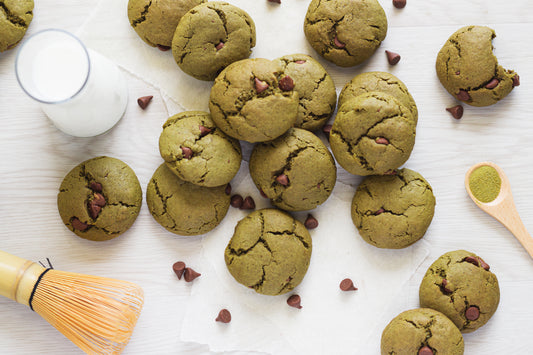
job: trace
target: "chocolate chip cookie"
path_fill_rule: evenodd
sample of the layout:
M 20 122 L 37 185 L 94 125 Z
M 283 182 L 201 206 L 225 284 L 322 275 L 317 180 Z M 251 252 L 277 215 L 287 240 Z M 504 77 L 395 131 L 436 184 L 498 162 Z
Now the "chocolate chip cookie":
M 255 25 L 251 17 L 242 9 L 224 2 L 211 1 L 196 7 L 184 15 L 177 27 L 172 42 L 172 50 L 176 63 L 186 73 L 200 80 L 213 81 L 219 73 L 227 66 L 232 63 L 249 57 L 256 41 Z
M 496 103 L 506 97 L 514 87 L 519 85 L 519 77 L 514 71 L 505 69 L 501 66 L 493 53 L 492 39 L 497 36 L 493 29 L 483 26 L 467 26 L 456 31 L 446 42 L 438 54 L 436 64 L 437 75 L 441 83 L 450 94 L 459 100 L 473 106 L 488 106 Z
M 82 162 L 68 173 L 63 180 L 57 200 L 59 213 L 64 224 L 77 235 L 83 238 L 96 241 L 103 241 L 117 237 L 131 227 L 138 215 L 141 207 L 142 197 L 142 191 L 138 180 L 133 170 L 121 160 L 109 157 L 102 156 Z
M 308 8 L 304 26 L 304 31 L 310 45 L 324 58 L 342 67 L 349 67 L 361 64 L 373 55 L 387 34 L 387 19 L 384 11 L 377 0 L 332 0 L 328 1 L 312 0 Z
M 28 27 L 32 20 L 33 16 L 34 0 L 4 0 L 0 2 L 0 53 L 13 48 L 21 41 L 25 34 Z
M 224 255 L 225 261 L 229 271 L 236 281 L 254 290 L 258 293 L 266 295 L 278 295 L 286 293 L 295 288 L 302 280 L 306 273 L 309 266 L 312 249 L 312 241 L 308 231 L 303 224 L 284 212 L 274 209 L 262 209 L 251 213 L 240 221 L 235 228 L 235 232 L 226 248 Z
M 500 291 L 497 276 L 490 271 L 490 266 L 480 257 L 473 253 L 463 250 L 457 250 L 445 254 L 440 257 L 430 266 L 421 283 L 419 291 L 420 306 L 434 309 L 443 313 L 464 333 L 472 332 L 487 323 L 497 309 L 500 297 Z

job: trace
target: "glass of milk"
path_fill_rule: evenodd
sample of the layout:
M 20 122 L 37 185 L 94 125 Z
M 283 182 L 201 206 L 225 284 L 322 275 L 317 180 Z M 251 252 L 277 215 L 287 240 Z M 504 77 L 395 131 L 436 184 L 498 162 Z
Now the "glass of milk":
M 66 31 L 55 29 L 48 29 L 36 33 L 31 36 L 23 43 L 18 52 L 15 64 L 15 70 L 18 82 L 24 91 L 32 98 L 40 103 L 42 109 L 58 129 L 70 135 L 78 137 L 89 137 L 101 134 L 112 128 L 122 117 L 126 108 L 128 95 L 126 80 L 123 74 L 115 64 L 101 55 L 87 48 L 77 37 Z

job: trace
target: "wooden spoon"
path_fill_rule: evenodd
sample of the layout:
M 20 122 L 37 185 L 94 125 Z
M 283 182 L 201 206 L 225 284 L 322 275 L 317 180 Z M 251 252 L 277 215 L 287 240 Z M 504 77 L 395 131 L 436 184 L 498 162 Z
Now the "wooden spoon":
M 512 195 L 509 181 L 503 170 L 495 164 L 491 162 L 483 162 L 474 165 L 467 171 L 465 178 L 465 186 L 468 194 L 480 209 L 493 217 L 502 224 L 516 237 L 533 259 L 533 239 L 526 229 L 517 211 Z M 470 177 L 473 171 L 482 166 L 489 166 L 494 168 L 497 172 L 501 180 L 501 186 L 499 194 L 493 201 L 486 203 L 477 200 L 470 189 Z

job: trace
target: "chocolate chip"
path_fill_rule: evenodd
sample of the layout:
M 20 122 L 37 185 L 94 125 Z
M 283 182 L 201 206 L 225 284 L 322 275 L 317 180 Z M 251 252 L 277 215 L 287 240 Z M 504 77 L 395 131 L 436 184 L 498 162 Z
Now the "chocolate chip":
M 93 181 L 89 184 L 89 188 L 94 191 L 97 192 L 102 192 L 103 187 L 102 186 L 100 183 Z
M 386 138 L 382 137 L 377 137 L 379 138 L 375 138 L 377 139 L 375 140 L 377 144 L 379 144 L 388 145 L 389 143 L 389 142 Z
M 490 270 L 490 267 L 483 259 L 479 258 L 480 266 L 484 269 L 488 271 Z
M 281 0 L 268 0 L 266 1 L 271 2 L 281 4 Z
M 382 214 L 385 210 L 382 208 L 378 209 L 375 213 L 374 211 L 374 215 L 378 215 Z
M 306 63 L 306 60 L 298 60 L 293 63 L 299 64 L 303 64 Z
M 468 92 L 464 90 L 459 90 L 459 92 L 456 96 L 458 100 L 463 101 L 469 101 L 471 98 Z
M 520 86 L 520 78 L 518 74 L 516 74 L 512 79 L 513 81 L 512 87 L 513 85 L 513 87 Z
M 89 202 L 88 206 L 89 214 L 90 215 L 92 219 L 96 219 L 101 211 L 102 207 L 97 205 L 94 201 Z
M 390 65 L 395 65 L 400 61 L 401 57 L 398 53 L 396 53 L 386 50 L 385 52 L 387 56 L 387 59 Z
M 281 90 L 285 91 L 289 91 L 293 90 L 295 85 L 293 80 L 289 75 L 285 76 L 279 81 L 279 86 Z
M 259 188 L 260 195 L 265 198 L 269 198 L 268 197 L 261 188 L 260 190 Z
M 212 129 L 206 127 L 201 125 L 199 125 L 200 135 L 202 137 L 206 135 L 212 131 Z
M 474 266 L 479 266 L 479 262 L 478 261 L 475 257 L 469 256 L 466 257 L 462 260 L 465 261 L 469 263 L 476 265 Z
M 354 285 L 352 280 L 348 278 L 347 278 L 343 280 L 342 280 L 339 286 L 342 291 L 353 291 L 358 290 Z
M 230 205 L 235 208 L 241 208 L 243 204 L 243 200 L 244 201 L 242 196 L 238 194 L 234 195 L 233 195 L 230 200 Z
M 103 195 L 95 192 L 94 195 L 92 202 L 93 203 L 98 206 L 103 207 L 106 205 L 106 201 Z
M 257 92 L 257 93 L 261 93 L 267 89 L 269 88 L 269 84 L 257 78 L 255 78 L 255 88 Z
M 452 292 L 452 290 L 448 289 L 446 286 L 448 285 L 448 281 L 445 279 L 443 279 L 441 285 L 441 290 L 446 294 L 451 294 Z
M 277 176 L 275 180 L 280 184 L 284 186 L 288 186 L 289 182 L 288 176 L 284 174 L 280 174 L 282 175 Z
M 453 118 L 457 119 L 461 119 L 463 115 L 464 111 L 463 107 L 461 105 L 457 105 L 449 108 L 446 108 L 446 111 L 450 112 Z
M 173 270 L 179 279 L 181 280 L 182 276 L 183 275 L 185 271 L 186 265 L 184 262 L 180 261 L 174 263 L 172 267 Z
M 325 134 L 329 136 L 332 128 L 332 125 L 328 124 L 324 126 L 323 126 L 322 130 Z
M 231 313 L 226 309 L 222 309 L 219 313 L 216 319 L 215 319 L 217 322 L 226 323 L 226 324 L 231 322 Z
M 456 75 L 460 75 L 460 71 L 456 71 L 455 73 Z
M 217 51 L 223 48 L 225 44 L 223 43 L 225 42 L 222 42 L 218 43 L 215 47 Z
M 396 8 L 401 9 L 405 7 L 406 5 L 406 0 L 393 0 L 393 6 Z
M 232 188 L 230 184 L 228 183 L 226 186 L 225 191 L 226 195 L 231 195 Z
M 73 228 L 77 230 L 84 231 L 89 227 L 89 225 L 85 223 L 80 221 L 77 217 L 75 217 L 71 220 L 71 224 Z
M 344 48 L 346 46 L 345 43 L 341 42 L 336 35 L 334 38 L 334 43 L 337 48 Z
M 489 83 L 485 85 L 485 88 L 490 89 L 492 89 L 499 85 L 499 80 L 495 78 L 493 78 Z
M 301 300 L 300 296 L 295 294 L 295 295 L 290 296 L 287 300 L 287 304 L 292 307 L 300 309 L 302 308 L 301 304 Z
M 184 280 L 187 282 L 192 282 L 192 281 L 202 275 L 191 268 L 187 267 L 184 272 Z
M 319 224 L 317 219 L 315 218 L 310 214 L 309 213 L 304 223 L 305 227 L 308 229 L 313 229 L 317 228 Z
M 397 175 L 397 171 L 395 170 L 389 170 L 385 172 L 384 175 Z
M 190 148 L 181 146 L 180 148 L 182 151 L 182 155 L 184 159 L 190 159 L 192 156 L 192 150 Z
M 429 347 L 428 346 L 424 346 L 418 350 L 418 355 L 432 355 L 434 354 L 433 350 Z
M 167 51 L 171 49 L 171 47 L 169 46 L 162 45 L 158 44 L 157 47 L 159 50 L 163 51 Z
M 240 209 L 245 210 L 251 210 L 255 209 L 255 202 L 252 197 L 248 196 L 244 199 L 244 200 Z
M 473 321 L 477 320 L 478 319 L 480 315 L 480 311 L 478 307 L 474 306 L 471 306 L 466 309 L 465 316 L 468 320 Z
M 137 102 L 140 107 L 144 110 L 149 104 L 153 98 L 153 96 L 145 96 L 138 98 Z

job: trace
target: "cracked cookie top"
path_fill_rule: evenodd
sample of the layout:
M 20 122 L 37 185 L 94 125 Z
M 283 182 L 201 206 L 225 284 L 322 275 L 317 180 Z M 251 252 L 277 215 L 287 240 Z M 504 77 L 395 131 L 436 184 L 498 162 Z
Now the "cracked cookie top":
M 450 94 L 459 100 L 473 106 L 486 106 L 494 104 L 504 98 L 512 91 L 513 87 L 519 85 L 519 77 L 513 70 L 507 70 L 502 67 L 493 53 L 492 39 L 497 37 L 493 29 L 483 26 L 467 26 L 456 31 L 446 42 L 438 54 L 436 64 L 437 75 L 441 83 Z
M 220 186 L 229 183 L 239 170 L 242 157 L 239 141 L 228 136 L 218 129 L 208 113 L 197 111 L 188 111 L 170 117 L 163 126 L 163 131 L 160 136 L 159 143 L 160 152 L 168 167 L 181 179 L 197 185 L 211 187 Z
M 207 1 L 208 0 L 129 0 L 128 5 L 128 16 L 130 24 L 142 40 L 153 47 L 160 46 L 169 48 L 172 43 L 172 39 L 177 26 L 181 18 L 190 10 L 194 7 Z
M 410 110 L 389 94 L 378 92 L 370 92 L 346 101 L 339 109 L 330 133 L 329 141 L 333 154 L 340 165 L 349 172 L 356 175 L 377 175 L 388 174 L 405 163 L 410 155 L 415 143 L 416 124 Z
M 284 212 L 274 209 L 263 209 L 253 212 L 239 222 L 224 254 L 226 264 L 231 275 L 240 283 L 254 290 L 258 293 L 268 295 L 278 295 L 286 293 L 292 290 L 301 282 L 307 271 L 310 261 L 312 249 L 312 242 L 309 233 L 303 224 Z
M 22 40 L 22 39 L 26 32 L 26 31 L 32 20 L 33 16 L 34 0 L 0 0 L 0 53 L 13 48 Z
M 500 292 L 497 276 L 490 271 L 490 267 L 482 258 L 471 252 L 463 250 L 457 250 L 445 254 L 440 257 L 430 266 L 421 283 L 419 291 L 420 303 L 422 307 L 428 307 L 439 311 L 446 315 L 463 333 L 469 333 L 486 324 L 495 312 L 499 304 Z
M 319 130 L 329 119 L 335 110 L 337 96 L 334 82 L 330 76 L 318 61 L 307 55 L 303 54 L 293 54 L 284 56 L 275 60 L 281 68 L 280 70 L 294 81 L 294 90 L 298 92 L 299 96 L 299 102 L 298 115 L 294 127 L 301 128 L 311 131 Z
M 381 341 L 381 355 L 402 354 L 415 354 L 426 355 L 433 354 L 462 355 L 464 352 L 464 340 L 460 330 L 443 314 L 430 308 L 420 308 L 403 312 L 398 315 L 387 325 L 382 334 Z
M 230 202 L 230 197 L 225 191 L 226 186 L 214 187 L 202 187 L 182 180 L 177 176 L 163 162 L 154 173 L 148 185 L 146 197 L 149 210 L 156 221 L 170 232 L 180 235 L 189 236 L 202 234 L 212 230 L 220 223 L 227 213 Z
M 298 112 L 298 94 L 294 89 L 294 82 L 290 82 L 275 63 L 266 59 L 259 58 L 255 59 L 247 59 L 233 63 L 224 69 L 216 79 L 211 90 L 209 106 L 212 118 L 216 125 L 225 133 L 232 137 L 253 143 L 273 140 L 281 135 L 294 125 Z
M 232 63 L 249 57 L 256 42 L 255 24 L 250 16 L 242 9 L 224 2 L 213 1 L 197 6 L 184 15 L 176 28 L 172 42 L 172 50 L 176 63 L 186 73 L 200 80 L 212 81 L 227 66 Z
M 377 0 L 312 0 L 309 6 L 304 24 L 304 31 L 310 45 L 324 58 L 342 67 L 349 67 L 361 64 L 372 56 L 386 36 L 387 30 L 387 19 L 383 9 Z
M 114 158 L 102 156 L 82 162 L 68 173 L 63 180 L 57 200 L 60 215 L 64 224 L 77 235 L 83 238 L 98 241 L 108 240 L 117 237 L 131 227 L 138 215 L 141 207 L 142 197 L 142 191 L 137 177 L 132 169 L 122 161 Z
M 423 237 L 432 220 L 436 201 L 430 185 L 421 175 L 414 171 L 407 169 L 399 169 L 395 175 L 385 176 L 371 176 L 364 179 L 357 189 L 352 202 L 351 212 L 353 222 L 362 238 L 368 243 L 381 248 L 397 249 L 406 247 L 414 243 Z
M 331 193 L 336 181 L 336 166 L 331 154 L 321 140 L 311 132 L 298 128 L 293 128 L 274 141 L 257 144 L 252 151 L 249 168 L 251 176 L 255 184 L 271 201 L 275 206 L 288 211 L 300 211 L 313 209 L 327 200 Z

